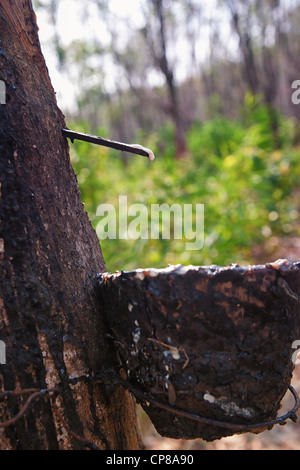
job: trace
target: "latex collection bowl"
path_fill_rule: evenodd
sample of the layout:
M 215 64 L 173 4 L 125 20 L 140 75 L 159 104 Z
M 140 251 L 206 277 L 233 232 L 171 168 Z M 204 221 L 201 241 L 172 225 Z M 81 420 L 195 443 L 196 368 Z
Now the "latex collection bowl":
M 300 337 L 299 297 L 300 293 L 300 263 L 290 263 L 284 259 L 270 264 L 244 267 L 232 265 L 226 267 L 212 266 L 202 267 L 177 265 L 162 269 L 140 269 L 128 272 L 104 273 L 98 276 L 98 288 L 111 334 L 115 340 L 122 366 L 126 373 L 128 383 L 139 392 L 137 397 L 161 436 L 190 439 L 199 437 L 209 441 L 240 432 L 261 432 L 267 427 L 255 427 L 255 423 L 264 423 L 276 418 L 282 398 L 289 387 L 294 367 L 292 360 L 292 342 Z M 192 419 L 187 414 L 201 416 L 203 420 Z

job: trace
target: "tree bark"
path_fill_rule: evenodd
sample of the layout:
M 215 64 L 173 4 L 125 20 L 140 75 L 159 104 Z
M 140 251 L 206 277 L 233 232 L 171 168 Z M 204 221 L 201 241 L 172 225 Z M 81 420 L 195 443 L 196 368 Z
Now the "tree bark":
M 97 237 L 84 210 L 75 176 L 70 163 L 68 145 L 60 130 L 65 126 L 64 117 L 59 109 L 40 47 L 34 12 L 30 1 L 3 0 L 0 5 L 0 79 L 5 82 L 6 104 L 0 105 L 0 337 L 6 347 L 6 364 L 0 365 L 0 449 L 80 449 L 89 447 L 103 449 L 138 449 L 140 445 L 133 398 L 120 387 L 109 388 L 94 381 L 101 367 L 114 363 L 115 348 L 106 337 L 106 326 L 103 314 L 94 294 L 94 280 L 97 273 L 105 271 L 105 266 Z M 26 412 L 20 417 L 16 416 L 25 405 Z M 51 393 L 46 391 L 42 393 L 43 389 L 56 389 Z M 31 402 L 27 408 L 26 400 L 30 397 Z M 14 394 L 2 394 L 10 389 Z
M 258 75 L 257 66 L 254 53 L 253 44 L 250 28 L 249 19 L 247 22 L 248 27 L 243 31 L 240 24 L 241 23 L 240 18 L 236 4 L 230 0 L 226 0 L 228 1 L 226 3 L 230 11 L 231 16 L 234 29 L 238 35 L 239 41 L 239 45 L 242 56 L 243 62 L 244 77 L 247 84 L 248 84 L 249 88 L 253 95 L 257 94 L 259 90 L 259 82 Z M 248 7 L 250 11 L 250 4 Z M 251 14 L 248 12 L 249 16 Z

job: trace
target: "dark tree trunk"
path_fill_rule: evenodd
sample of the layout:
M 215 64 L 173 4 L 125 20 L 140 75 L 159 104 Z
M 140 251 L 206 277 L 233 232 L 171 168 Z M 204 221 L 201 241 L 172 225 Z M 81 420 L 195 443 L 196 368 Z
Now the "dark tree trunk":
M 163 0 L 152 0 L 153 5 L 157 16 L 159 27 L 159 53 L 154 54 L 158 66 L 165 78 L 169 97 L 170 105 L 168 109 L 175 128 L 175 155 L 177 159 L 185 158 L 188 154 L 185 139 L 185 133 L 180 111 L 177 89 L 174 78 L 174 74 L 167 55 L 167 44 L 165 28 L 165 17 Z
M 60 130 L 65 125 L 63 116 L 57 106 L 55 96 L 40 47 L 34 13 L 30 1 L 3 0 L 0 5 L 0 79 L 5 82 L 6 104 L 0 105 L 0 337 L 6 347 L 6 364 L 0 365 L 0 394 L 8 390 L 14 391 L 15 395 L 1 396 L 0 422 L 0 449 L 79 449 L 94 445 L 101 449 L 139 449 L 139 438 L 136 426 L 135 405 L 131 397 L 120 388 L 107 389 L 101 384 L 92 382 L 100 368 L 113 362 L 116 353 L 107 342 L 105 324 L 101 310 L 93 293 L 96 273 L 104 271 L 105 267 L 98 239 L 84 210 L 75 176 L 70 164 L 68 145 Z M 14 418 L 30 396 L 32 401 L 20 419 Z M 41 394 L 40 389 L 56 388 L 53 393 L 48 392 Z
M 259 82 L 258 78 L 257 65 L 255 60 L 253 47 L 251 35 L 249 25 L 249 30 L 243 30 L 241 26 L 241 21 L 240 16 L 238 12 L 237 5 L 231 0 L 227 0 L 225 2 L 229 9 L 231 15 L 233 27 L 239 39 L 239 45 L 242 56 L 243 61 L 243 65 L 244 77 L 247 84 L 250 90 L 254 95 L 258 93 L 259 89 Z
M 268 23 L 263 2 L 256 2 L 255 6 L 257 18 L 259 18 L 261 33 L 261 43 L 262 65 L 259 66 L 258 55 L 255 51 L 253 36 L 249 19 L 253 13 L 252 11 L 253 5 L 249 2 L 247 6 L 247 11 L 242 19 L 238 11 L 238 5 L 231 0 L 227 0 L 226 3 L 230 11 L 231 16 L 234 29 L 239 39 L 239 45 L 243 61 L 243 69 L 244 77 L 250 91 L 255 95 L 262 93 L 263 100 L 268 107 L 270 128 L 274 141 L 275 148 L 280 148 L 279 123 L 276 108 L 276 101 L 279 83 L 279 74 L 277 65 L 275 59 L 273 49 L 264 42 L 267 35 L 267 29 Z M 272 17 L 275 25 L 276 23 L 276 42 L 274 47 L 276 51 L 279 46 L 278 39 L 280 36 L 279 22 Z M 278 3 L 276 2 L 270 7 L 269 14 L 278 7 Z M 243 20 L 247 23 L 247 27 L 242 27 Z M 239 2 L 242 4 L 246 2 Z

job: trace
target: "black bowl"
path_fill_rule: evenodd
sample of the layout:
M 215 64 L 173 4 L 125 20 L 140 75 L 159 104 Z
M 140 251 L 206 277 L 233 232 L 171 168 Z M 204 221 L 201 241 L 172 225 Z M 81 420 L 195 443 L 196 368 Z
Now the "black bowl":
M 98 286 L 109 327 L 117 345 L 120 360 L 132 389 L 139 391 L 136 396 L 161 435 L 176 438 L 213 440 L 240 432 L 248 432 L 247 426 L 275 419 L 282 399 L 290 384 L 294 365 L 291 359 L 293 353 L 292 344 L 295 339 L 300 339 L 299 297 L 300 293 L 300 263 L 290 263 L 284 259 L 265 265 L 241 267 L 235 264 L 225 267 L 170 266 L 164 269 L 140 269 L 128 272 L 105 273 L 99 275 Z M 180 415 L 180 411 L 203 417 L 204 422 Z M 254 432 L 260 432 L 267 427 L 254 428 Z M 236 425 L 245 426 L 245 430 L 239 429 Z

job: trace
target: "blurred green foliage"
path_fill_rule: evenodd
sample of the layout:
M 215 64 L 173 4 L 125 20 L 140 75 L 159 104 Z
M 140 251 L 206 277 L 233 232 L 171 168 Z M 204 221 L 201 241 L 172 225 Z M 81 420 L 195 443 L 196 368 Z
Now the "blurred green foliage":
M 152 149 L 157 157 L 153 164 L 145 158 L 134 155 L 123 155 L 119 152 L 77 141 L 71 147 L 71 160 L 77 176 L 85 208 L 95 229 L 101 218 L 96 216 L 97 206 L 106 203 L 113 204 L 118 213 L 120 195 L 127 196 L 128 205 L 140 203 L 147 207 L 150 215 L 151 204 L 192 204 L 194 209 L 197 204 L 205 204 L 204 228 L 206 241 L 202 250 L 186 251 L 186 239 L 140 239 L 134 240 L 110 239 L 100 240 L 107 271 L 134 269 L 140 267 L 165 267 L 169 264 L 224 265 L 232 263 L 251 264 L 253 247 L 275 237 L 282 237 L 293 234 L 299 235 L 300 227 L 299 220 L 298 183 L 300 175 L 300 148 L 294 144 L 295 122 L 277 113 L 275 117 L 266 106 L 260 104 L 258 99 L 247 94 L 241 118 L 238 122 L 216 115 L 206 123 L 195 122 L 186 135 L 190 156 L 183 160 L 174 160 L 174 132 L 172 126 L 168 124 L 155 134 L 146 136 L 141 130 L 136 137 L 136 142 Z M 71 128 L 90 133 L 90 128 L 86 122 L 68 123 Z M 101 127 L 97 132 L 101 136 L 116 139 Z M 277 131 L 276 140 L 272 128 L 276 118 Z

